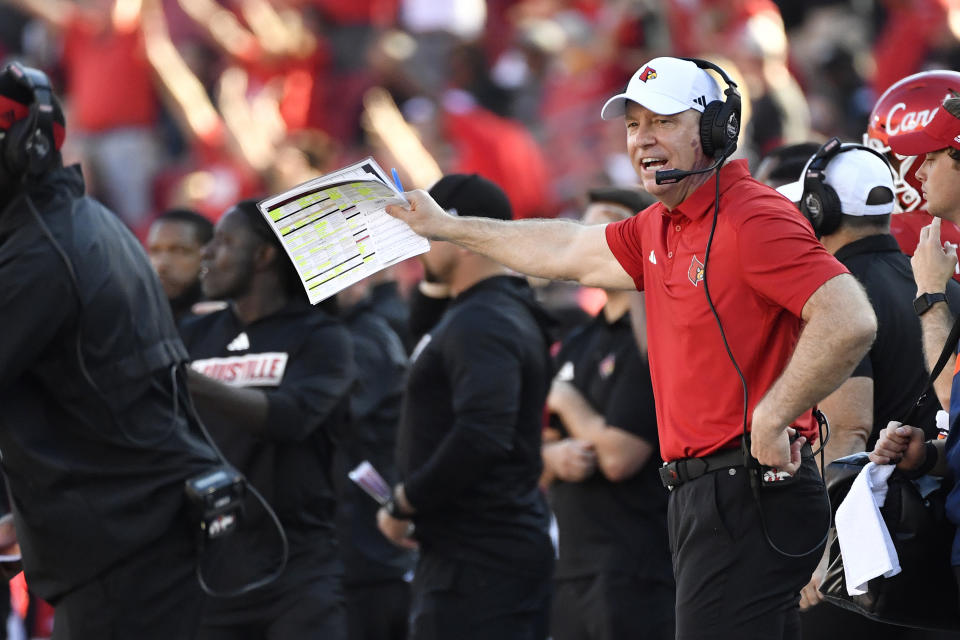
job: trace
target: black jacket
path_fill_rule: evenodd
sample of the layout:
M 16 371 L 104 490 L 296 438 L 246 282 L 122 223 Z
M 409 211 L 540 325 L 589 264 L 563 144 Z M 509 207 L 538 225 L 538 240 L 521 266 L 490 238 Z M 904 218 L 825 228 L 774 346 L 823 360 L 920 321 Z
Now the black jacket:
M 78 166 L 52 171 L 40 184 L 29 187 L 29 199 L 16 198 L 0 217 L 0 306 L 3 330 L 0 345 L 0 449 L 11 493 L 27 579 L 34 592 L 48 601 L 89 580 L 113 564 L 162 537 L 182 514 L 184 479 L 214 466 L 215 453 L 189 429 L 182 406 L 173 399 L 172 367 L 186 358 L 165 296 L 140 244 L 112 213 L 84 194 L 84 184 Z

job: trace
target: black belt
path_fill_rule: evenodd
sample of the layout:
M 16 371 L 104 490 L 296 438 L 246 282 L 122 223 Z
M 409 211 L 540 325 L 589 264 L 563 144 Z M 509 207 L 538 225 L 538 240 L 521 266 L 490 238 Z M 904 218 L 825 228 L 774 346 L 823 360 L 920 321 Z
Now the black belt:
M 714 472 L 722 469 L 740 467 L 744 466 L 744 457 L 741 448 L 725 450 L 708 456 L 680 459 L 664 464 L 659 470 L 661 481 L 666 488 L 672 489 L 692 480 L 702 476 L 707 473 Z

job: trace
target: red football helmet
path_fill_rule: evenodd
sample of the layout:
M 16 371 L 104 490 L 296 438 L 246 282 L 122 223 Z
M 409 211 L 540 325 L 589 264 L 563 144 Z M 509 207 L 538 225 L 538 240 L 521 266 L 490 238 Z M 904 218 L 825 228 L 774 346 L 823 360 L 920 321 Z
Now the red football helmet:
M 872 111 L 864 138 L 864 144 L 886 155 L 894 167 L 898 169 L 899 178 L 895 180 L 895 191 L 900 209 L 906 212 L 925 208 L 919 181 L 915 175 L 920 163 L 915 156 L 902 156 L 891 152 L 888 142 L 889 136 L 910 131 L 928 124 L 945 98 L 960 94 L 960 73 L 953 71 L 937 70 L 922 72 L 903 78 L 888 88 L 879 99 Z

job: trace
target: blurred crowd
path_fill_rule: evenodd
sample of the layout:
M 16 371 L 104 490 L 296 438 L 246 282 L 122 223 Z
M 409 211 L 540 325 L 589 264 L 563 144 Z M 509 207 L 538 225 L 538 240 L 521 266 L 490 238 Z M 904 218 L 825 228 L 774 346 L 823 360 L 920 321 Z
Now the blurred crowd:
M 478 173 L 505 187 L 518 217 L 574 215 L 588 187 L 635 184 L 635 175 L 623 150 L 621 123 L 605 123 L 596 116 L 604 98 L 620 90 L 640 63 L 661 54 L 703 56 L 731 70 L 745 96 L 746 135 L 738 152 L 754 166 L 763 154 L 781 144 L 837 137 L 859 140 L 874 100 L 898 78 L 928 68 L 954 68 L 959 55 L 960 3 L 953 0 L 819 0 L 803 3 L 767 0 L 247 0 L 4 0 L 0 5 L 0 54 L 47 70 L 65 101 L 71 129 L 64 160 L 81 160 L 91 190 L 141 236 L 156 213 L 175 207 L 193 208 L 214 219 L 238 199 L 274 193 L 317 174 L 369 155 L 399 167 L 407 187 L 427 187 L 444 172 Z

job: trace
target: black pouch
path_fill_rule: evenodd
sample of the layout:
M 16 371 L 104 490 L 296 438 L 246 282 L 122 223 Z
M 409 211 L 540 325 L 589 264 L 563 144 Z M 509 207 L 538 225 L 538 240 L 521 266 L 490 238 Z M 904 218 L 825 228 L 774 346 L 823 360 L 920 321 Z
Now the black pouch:
M 889 531 L 900 561 L 901 573 L 890 578 L 878 577 L 868 581 L 866 594 L 851 596 L 847 593 L 839 542 L 835 535 L 831 536 L 827 574 L 820 588 L 826 599 L 833 604 L 880 622 L 916 628 L 938 630 L 960 630 L 960 612 L 956 582 L 951 565 L 951 556 L 954 528 L 945 516 L 945 500 L 950 488 L 927 476 L 915 483 L 896 469 L 888 480 L 888 491 L 885 503 L 880 512 Z M 826 467 L 827 485 L 834 512 L 845 497 L 856 477 L 869 460 L 866 453 L 837 460 Z M 926 487 L 923 493 L 917 485 Z

